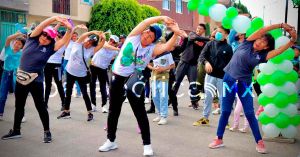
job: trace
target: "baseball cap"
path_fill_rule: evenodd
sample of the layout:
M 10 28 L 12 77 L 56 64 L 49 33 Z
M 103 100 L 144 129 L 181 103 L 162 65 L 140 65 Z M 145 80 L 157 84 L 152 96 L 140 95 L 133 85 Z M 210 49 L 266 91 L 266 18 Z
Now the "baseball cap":
M 110 38 L 111 39 L 115 41 L 117 44 L 119 41 L 119 37 L 118 37 L 115 35 L 111 35 Z
M 97 46 L 99 39 L 98 35 L 92 34 L 90 35 L 89 35 L 88 39 L 89 41 L 93 41 L 93 46 Z
M 57 36 L 58 32 L 51 26 L 47 26 L 47 27 L 43 29 L 43 32 L 46 32 L 48 35 L 49 36 L 53 39 Z
M 149 30 L 155 34 L 155 38 L 154 42 L 156 42 L 159 38 L 160 40 L 161 35 L 162 37 L 162 32 L 161 28 L 157 25 L 151 25 L 149 28 Z
M 122 38 L 126 38 L 126 35 L 125 34 L 121 34 L 119 38 L 121 39 Z

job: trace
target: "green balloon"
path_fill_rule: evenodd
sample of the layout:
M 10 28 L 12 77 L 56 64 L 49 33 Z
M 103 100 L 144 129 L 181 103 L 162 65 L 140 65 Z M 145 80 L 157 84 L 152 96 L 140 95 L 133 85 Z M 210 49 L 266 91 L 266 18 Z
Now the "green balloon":
M 284 59 L 282 54 L 279 55 L 269 60 L 273 63 L 278 64 L 282 63 L 285 59 Z
M 258 100 L 258 104 L 264 106 L 265 106 L 272 102 L 272 98 L 269 98 L 262 93 L 262 94 L 259 95 Z
M 285 73 L 281 71 L 275 71 L 271 76 L 270 83 L 272 83 L 278 86 L 280 86 L 284 84 L 288 80 Z
M 254 29 L 250 27 L 246 32 L 246 37 L 248 37 L 254 33 L 256 31 Z
M 283 52 L 283 58 L 289 60 L 293 60 L 295 56 L 295 53 L 293 49 L 292 48 L 288 48 L 287 50 Z
M 269 117 L 264 113 L 266 112 L 263 112 L 259 115 L 258 120 L 259 120 L 261 124 L 266 125 L 269 123 L 270 123 L 274 120 L 273 119 Z
M 282 129 L 287 127 L 290 123 L 290 120 L 289 116 L 286 115 L 282 113 L 278 113 L 280 114 L 276 116 L 274 122 L 277 127 Z
M 209 11 L 208 7 L 202 4 L 202 6 L 201 4 L 198 8 L 198 13 L 201 15 L 205 16 L 209 16 Z
M 292 70 L 291 72 L 286 75 L 288 76 L 286 76 L 288 81 L 295 83 L 297 82 L 298 78 L 298 73 L 296 71 Z
M 272 35 L 275 40 L 281 36 L 282 36 L 282 30 L 278 28 L 279 29 L 275 29 L 268 32 Z
M 288 97 L 289 103 L 294 104 L 296 104 L 298 101 L 298 95 L 297 94 L 293 94 Z
M 193 1 L 189 1 L 187 5 L 188 10 L 191 11 L 195 11 L 198 7 L 199 2 Z
M 224 17 L 222 21 L 222 26 L 227 29 L 231 29 L 232 27 L 232 21 L 233 19 L 228 17 Z
M 295 126 L 298 126 L 300 123 L 300 115 L 298 115 L 300 114 L 296 115 L 292 118 L 291 119 L 291 124 Z
M 283 108 L 287 106 L 288 106 L 289 101 L 288 99 L 289 97 L 285 94 L 280 92 L 278 93 L 273 97 L 273 102 L 271 103 L 275 104 L 275 106 L 279 108 Z
M 262 19 L 258 17 L 256 18 L 254 18 L 251 22 L 251 28 L 258 29 L 262 28 L 264 26 L 264 22 L 263 19 Z
M 264 85 L 267 84 L 272 76 L 270 75 L 264 75 L 263 73 L 259 73 L 257 77 L 257 80 L 260 85 Z
M 203 2 L 208 8 L 213 5 L 217 3 L 217 0 L 203 0 Z
M 226 16 L 229 18 L 233 18 L 237 16 L 238 14 L 238 10 L 234 7 L 229 7 L 226 12 Z

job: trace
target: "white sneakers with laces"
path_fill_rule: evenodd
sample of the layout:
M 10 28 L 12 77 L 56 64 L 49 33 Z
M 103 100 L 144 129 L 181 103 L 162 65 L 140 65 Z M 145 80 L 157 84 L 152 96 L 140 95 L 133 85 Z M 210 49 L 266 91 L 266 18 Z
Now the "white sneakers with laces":
M 116 149 L 118 148 L 117 144 L 115 142 L 111 142 L 108 138 L 105 143 L 101 146 L 99 148 L 100 153 L 101 152 L 105 152 Z

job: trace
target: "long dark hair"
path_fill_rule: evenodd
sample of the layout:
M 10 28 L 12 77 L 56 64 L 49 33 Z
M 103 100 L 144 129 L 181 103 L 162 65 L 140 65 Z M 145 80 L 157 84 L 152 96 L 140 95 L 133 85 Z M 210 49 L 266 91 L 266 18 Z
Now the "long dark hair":
M 268 33 L 264 35 L 263 36 L 262 38 L 266 39 L 266 40 L 268 44 L 268 49 L 265 51 L 269 51 L 267 52 L 274 50 L 275 48 L 275 40 L 271 34 Z

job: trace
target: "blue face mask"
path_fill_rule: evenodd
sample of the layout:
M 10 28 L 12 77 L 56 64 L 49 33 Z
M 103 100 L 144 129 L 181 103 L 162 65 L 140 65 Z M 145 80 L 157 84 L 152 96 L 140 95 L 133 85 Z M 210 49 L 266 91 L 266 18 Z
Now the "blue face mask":
M 218 31 L 215 35 L 215 40 L 220 41 L 222 40 L 223 36 L 223 34 L 219 32 Z

